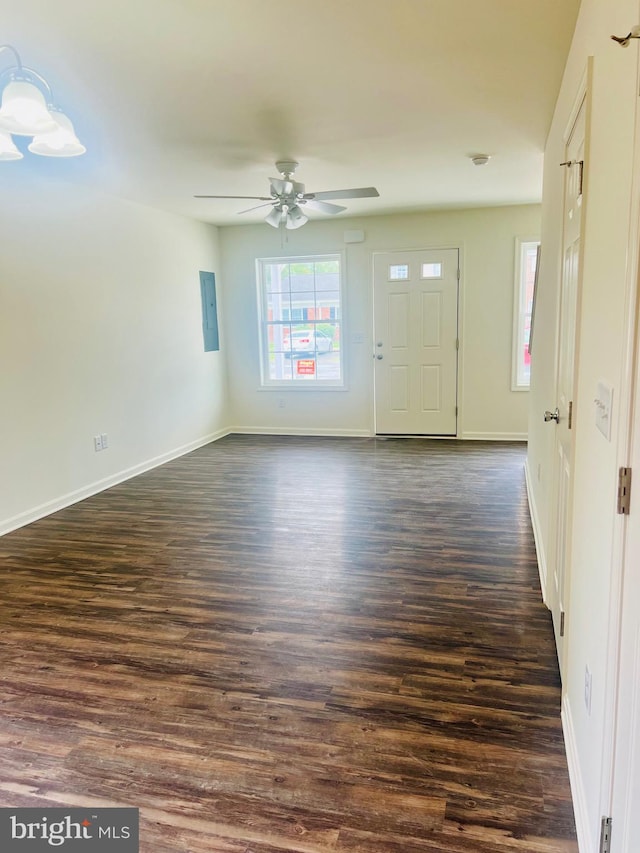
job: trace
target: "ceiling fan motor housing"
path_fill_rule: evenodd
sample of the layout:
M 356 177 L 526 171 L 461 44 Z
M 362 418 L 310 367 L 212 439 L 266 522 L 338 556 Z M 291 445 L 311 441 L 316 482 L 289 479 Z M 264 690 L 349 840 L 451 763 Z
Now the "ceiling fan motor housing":
M 288 178 L 294 174 L 298 166 L 299 165 L 297 161 L 289 160 L 281 160 L 276 162 L 276 168 L 278 169 L 279 173 Z

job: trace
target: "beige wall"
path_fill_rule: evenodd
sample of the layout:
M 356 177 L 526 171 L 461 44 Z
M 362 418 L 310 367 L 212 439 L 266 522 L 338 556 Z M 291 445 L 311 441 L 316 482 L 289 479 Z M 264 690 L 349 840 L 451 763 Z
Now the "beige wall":
M 553 427 L 542 422 L 543 411 L 556 405 L 555 376 L 557 301 L 562 249 L 562 190 L 565 129 L 590 55 L 593 59 L 592 106 L 586 167 L 583 276 L 579 320 L 578 377 L 575 392 L 575 496 L 571 529 L 573 546 L 567 614 L 567 649 L 563 715 L 582 851 L 597 851 L 601 815 L 607 813 L 608 781 L 607 746 L 610 735 L 611 682 L 608 653 L 612 572 L 612 550 L 618 522 L 615 510 L 620 402 L 626 339 L 627 254 L 636 93 L 637 45 L 625 50 L 610 42 L 610 33 L 626 33 L 638 20 L 638 0 L 584 0 L 546 149 L 542 226 L 542 260 L 536 316 L 532 377 L 528 471 L 537 539 L 548 595 L 551 599 L 551 520 L 553 485 Z M 599 379 L 614 387 L 613 431 L 610 442 L 596 429 L 594 399 Z M 584 703 L 584 678 L 587 665 L 592 674 L 591 714 Z
M 217 433 L 225 424 L 226 378 L 221 354 L 203 352 L 198 269 L 218 271 L 216 228 L 61 184 L 57 185 L 11 170 L 14 164 L 3 163 L 3 193 L 0 199 L 0 391 L 0 532 L 6 531 L 166 458 Z M 109 449 L 96 454 L 92 436 L 105 432 L 109 437 Z
M 515 240 L 538 237 L 540 209 L 537 205 L 523 206 L 314 221 L 284 236 L 265 224 L 220 228 L 225 290 L 231 417 L 234 427 L 240 430 L 353 434 L 367 435 L 373 432 L 372 252 L 413 248 L 460 247 L 462 264 L 461 301 L 460 402 L 459 436 L 473 438 L 526 438 L 528 392 L 511 392 L 511 365 Z M 348 390 L 284 392 L 280 389 L 260 390 L 255 264 L 256 258 L 333 252 L 344 251 L 346 258 L 345 295 L 345 330 Z M 364 229 L 366 242 L 344 245 L 344 230 Z M 364 343 L 354 343 L 354 335 L 363 335 Z M 278 399 L 285 399 L 285 408 L 278 407 Z
M 28 175 L 8 172 L 0 212 L 3 249 L 0 258 L 0 393 L 3 409 L 0 455 L 0 532 L 19 526 L 225 432 L 231 426 L 251 430 L 369 434 L 373 427 L 371 257 L 373 250 L 430 246 L 460 246 L 462 263 L 461 346 L 461 436 L 521 438 L 526 432 L 527 394 L 510 391 L 515 237 L 535 237 L 540 223 L 538 206 L 429 213 L 312 223 L 280 244 L 281 234 L 264 225 L 223 229 L 224 276 L 219 266 L 218 229 L 120 200 Z M 282 392 L 259 391 L 255 257 L 345 250 L 347 265 L 346 301 L 349 390 L 286 395 L 286 408 L 276 406 Z M 223 352 L 203 353 L 198 269 L 217 272 Z M 342 233 L 349 228 L 364 228 L 367 242 L 345 247 Z M 109 435 L 109 449 L 96 454 L 92 437 L 102 432 Z M 364 344 L 352 344 L 354 333 L 363 333 Z

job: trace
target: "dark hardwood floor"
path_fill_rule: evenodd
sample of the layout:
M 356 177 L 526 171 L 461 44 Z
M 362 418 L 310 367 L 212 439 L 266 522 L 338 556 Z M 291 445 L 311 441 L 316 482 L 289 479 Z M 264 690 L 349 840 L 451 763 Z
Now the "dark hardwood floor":
M 524 446 L 439 441 L 231 436 L 0 539 L 0 806 L 139 806 L 142 853 L 507 853 L 575 853 L 577 849 L 560 718 L 560 689 L 550 618 L 541 598 L 524 485 Z

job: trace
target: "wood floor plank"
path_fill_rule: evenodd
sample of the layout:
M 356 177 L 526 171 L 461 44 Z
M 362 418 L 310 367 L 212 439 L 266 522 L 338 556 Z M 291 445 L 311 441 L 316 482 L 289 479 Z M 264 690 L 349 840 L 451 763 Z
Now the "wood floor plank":
M 560 686 L 550 618 L 541 598 L 523 480 L 523 446 L 444 441 L 230 436 L 0 539 L 0 806 L 134 806 L 140 809 L 142 853 L 574 853 L 577 848 L 560 717 Z

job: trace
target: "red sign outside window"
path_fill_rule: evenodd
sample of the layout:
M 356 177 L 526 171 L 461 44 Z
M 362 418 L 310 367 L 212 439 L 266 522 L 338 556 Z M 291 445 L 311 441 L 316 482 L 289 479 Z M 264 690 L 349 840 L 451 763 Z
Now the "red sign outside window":
M 315 359 L 299 359 L 297 362 L 297 375 L 315 375 Z

